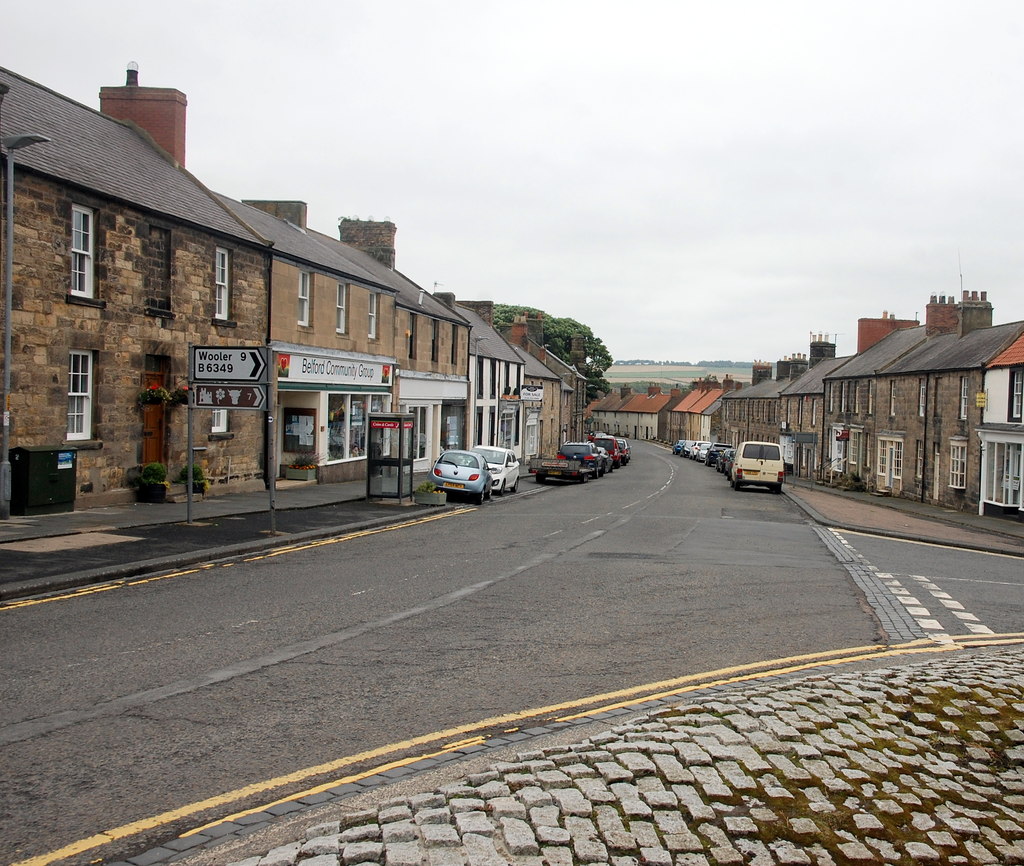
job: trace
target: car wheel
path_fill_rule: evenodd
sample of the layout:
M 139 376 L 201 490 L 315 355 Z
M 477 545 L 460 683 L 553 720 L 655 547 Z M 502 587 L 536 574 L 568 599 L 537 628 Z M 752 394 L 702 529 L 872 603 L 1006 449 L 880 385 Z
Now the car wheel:
M 500 487 L 498 491 L 498 495 L 503 496 L 504 496 L 505 492 L 505 482 L 506 481 L 502 480 Z
M 580 483 L 586 483 L 589 479 L 589 474 L 585 472 L 584 472 L 580 474 Z
M 740 491 L 742 486 L 740 482 L 733 481 L 731 486 L 736 492 Z
M 518 488 L 519 478 L 517 477 L 510 490 L 511 493 L 516 493 Z
M 781 494 L 782 492 L 782 484 L 772 487 L 772 493 L 777 494 Z
M 536 474 L 535 478 L 536 484 L 544 484 L 546 480 L 546 476 L 541 474 Z
M 482 489 L 478 494 L 475 495 L 474 500 L 476 505 L 482 505 L 484 501 L 485 497 L 485 493 Z

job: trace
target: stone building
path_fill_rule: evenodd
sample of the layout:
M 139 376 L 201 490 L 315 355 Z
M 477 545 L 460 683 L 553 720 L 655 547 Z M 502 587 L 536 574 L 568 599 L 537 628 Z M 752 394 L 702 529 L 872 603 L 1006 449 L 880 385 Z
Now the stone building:
M 171 139 L 162 147 L 133 121 L 130 110 L 123 121 L 76 103 L 10 71 L 0 69 L 0 82 L 10 87 L 2 106 L 3 134 L 37 132 L 51 140 L 16 152 L 12 336 L 11 446 L 51 446 L 77 449 L 77 506 L 83 507 L 129 501 L 141 464 L 166 463 L 172 476 L 187 462 L 187 407 L 181 403 L 188 377 L 189 346 L 262 345 L 268 330 L 267 285 L 269 258 L 265 240 L 237 219 L 184 168 L 184 148 Z M 224 413 L 207 413 L 194 417 L 198 460 L 212 479 L 229 487 L 263 485 L 263 413 L 241 412 L 229 429 L 222 424 Z M 125 88 L 103 88 L 104 107 L 113 111 L 130 104 L 163 117 L 167 111 L 183 118 L 184 96 L 174 91 L 139 87 L 137 73 L 131 69 Z M 130 99 L 107 101 L 121 92 Z
M 927 307 L 924 340 L 878 373 L 873 396 L 874 430 L 869 487 L 958 510 L 975 510 L 979 505 L 981 479 L 981 440 L 977 432 L 984 419 L 978 395 L 984 393 L 986 368 L 1024 332 L 1022 321 L 992 326 L 993 309 L 984 292 L 964 292 L 961 301 L 933 297 Z

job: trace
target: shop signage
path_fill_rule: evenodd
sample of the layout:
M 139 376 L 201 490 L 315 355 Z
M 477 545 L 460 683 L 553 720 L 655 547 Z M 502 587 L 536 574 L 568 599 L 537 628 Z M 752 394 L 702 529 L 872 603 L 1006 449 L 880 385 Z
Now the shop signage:
M 277 372 L 279 384 L 288 382 L 336 385 L 391 386 L 393 365 L 346 358 L 309 355 L 292 353 L 277 353 Z
M 414 425 L 412 420 L 401 422 L 398 420 L 387 420 L 371 419 L 370 424 L 371 429 L 399 429 L 400 426 L 406 429 L 412 429 Z
M 524 402 L 542 402 L 544 395 L 544 387 L 541 385 L 522 385 L 520 391 L 520 399 Z

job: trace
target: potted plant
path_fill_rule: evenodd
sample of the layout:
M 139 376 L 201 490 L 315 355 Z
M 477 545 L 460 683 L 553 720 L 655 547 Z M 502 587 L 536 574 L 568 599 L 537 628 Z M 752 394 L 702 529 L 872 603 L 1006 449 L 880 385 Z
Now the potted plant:
M 413 499 L 416 504 L 442 506 L 446 504 L 446 492 L 442 489 L 438 489 L 430 480 L 423 480 L 413 491 Z
M 192 479 L 193 493 L 199 493 L 205 495 L 210 487 L 210 482 L 206 477 L 202 466 L 193 463 L 192 472 Z M 176 479 L 176 483 L 188 484 L 188 466 L 183 466 Z
M 139 502 L 150 503 L 160 503 L 165 502 L 168 487 L 166 466 L 158 462 L 152 462 L 144 466 L 139 476 L 137 490 L 137 498 Z
M 317 469 L 320 462 L 320 455 L 315 452 L 299 452 L 294 455 L 285 468 L 285 478 L 291 480 L 317 480 Z

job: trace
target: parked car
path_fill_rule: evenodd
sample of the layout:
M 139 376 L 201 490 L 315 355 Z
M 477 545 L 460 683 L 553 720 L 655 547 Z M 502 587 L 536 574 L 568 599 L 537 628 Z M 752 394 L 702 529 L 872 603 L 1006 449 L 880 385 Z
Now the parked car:
M 707 454 L 711 447 L 712 443 L 708 442 L 700 442 L 695 449 L 693 459 L 701 463 L 705 462 Z
M 631 448 L 627 439 L 621 438 L 616 439 L 622 453 L 622 464 L 625 465 L 631 460 Z
M 596 446 L 596 449 L 600 457 L 602 464 L 602 470 L 600 474 L 603 475 L 614 471 L 614 465 L 611 457 L 605 448 Z
M 471 450 L 483 455 L 487 462 L 492 481 L 492 491 L 502 495 L 507 491 L 515 493 L 518 487 L 520 472 L 520 462 L 515 452 L 508 448 L 488 446 L 474 446 Z
M 731 445 L 724 443 L 713 443 L 707 451 L 704 462 L 709 466 L 717 466 L 718 461 L 722 452 L 732 447 Z
M 590 478 L 598 478 L 604 475 L 603 462 L 593 442 L 571 442 L 563 443 L 556 456 L 561 459 L 579 460 L 586 466 L 590 468 Z
M 680 439 L 676 441 L 674 445 L 672 450 L 674 455 L 681 455 L 683 450 L 686 446 L 687 440 Z
M 613 469 L 622 466 L 621 453 L 616 438 L 604 433 L 595 433 L 590 438 L 594 445 L 605 449 L 612 459 Z
M 681 444 L 681 447 L 678 453 L 680 457 L 686 457 L 690 456 L 689 451 L 693 443 L 693 440 L 683 439 L 685 440 L 680 440 Z
M 448 450 L 441 453 L 435 462 L 431 474 L 431 480 L 437 488 L 445 490 L 449 495 L 464 495 L 473 499 L 477 504 L 481 504 L 487 499 L 491 499 L 491 477 L 487 461 L 483 455 L 474 451 L 458 450 Z
M 731 486 L 738 491 L 743 487 L 753 485 L 766 486 L 774 493 L 781 493 L 785 475 L 785 468 L 779 443 L 759 441 L 747 441 L 740 444 L 737 448 L 732 470 Z
M 736 448 L 729 448 L 721 452 L 716 467 L 718 472 L 725 474 L 728 479 L 731 479 L 731 471 Z
M 702 446 L 710 447 L 711 443 L 706 441 L 700 441 L 696 440 L 691 442 L 687 455 L 691 459 L 701 459 L 703 458 L 698 458 L 699 452 Z

